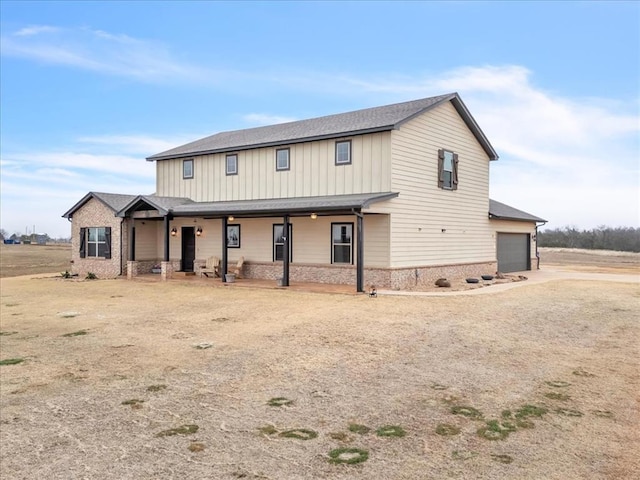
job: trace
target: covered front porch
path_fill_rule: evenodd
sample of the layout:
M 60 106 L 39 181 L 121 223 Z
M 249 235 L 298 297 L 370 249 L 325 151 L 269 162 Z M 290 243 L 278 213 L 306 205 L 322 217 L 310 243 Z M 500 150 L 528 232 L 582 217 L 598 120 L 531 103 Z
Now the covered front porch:
M 164 280 L 172 278 L 177 272 L 198 274 L 209 257 L 219 257 L 220 278 L 212 281 L 226 283 L 225 273 L 242 258 L 244 262 L 241 274 L 243 278 L 270 281 L 289 288 L 295 282 L 354 285 L 357 292 L 365 292 L 365 284 L 385 284 L 385 269 L 389 263 L 389 216 L 368 211 L 369 205 L 396 197 L 395 193 L 385 193 L 225 202 L 194 202 L 188 199 L 148 196 L 138 196 L 117 213 L 125 219 L 128 240 L 126 254 L 128 278 L 133 278 L 151 271 L 152 267 L 159 267 Z

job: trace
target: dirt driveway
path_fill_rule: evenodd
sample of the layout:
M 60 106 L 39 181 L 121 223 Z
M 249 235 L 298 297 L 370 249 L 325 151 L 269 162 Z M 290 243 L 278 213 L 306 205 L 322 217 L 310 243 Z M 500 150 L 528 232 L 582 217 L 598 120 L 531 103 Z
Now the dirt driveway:
M 358 296 L 236 288 L 212 288 L 205 283 L 110 280 L 86 281 L 19 277 L 1 279 L 0 360 L 24 361 L 0 366 L 0 472 L 3 479 L 377 479 L 472 478 L 493 479 L 632 479 L 639 470 L 640 429 L 638 409 L 639 284 L 580 280 L 555 280 L 483 295 L 438 297 Z M 336 461 L 361 463 L 331 463 L 329 453 L 338 449 Z

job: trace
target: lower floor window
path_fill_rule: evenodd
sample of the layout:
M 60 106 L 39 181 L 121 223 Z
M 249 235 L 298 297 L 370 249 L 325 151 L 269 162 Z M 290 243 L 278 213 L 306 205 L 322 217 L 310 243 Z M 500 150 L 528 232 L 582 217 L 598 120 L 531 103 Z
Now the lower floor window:
M 104 226 L 97 228 L 88 228 L 87 251 L 87 256 L 92 257 L 105 257 L 105 255 L 107 248 L 105 230 Z
M 284 224 L 273 224 L 273 261 L 284 261 L 284 244 L 285 240 L 284 233 Z M 292 226 L 293 225 L 289 224 L 289 259 L 292 259 L 292 247 Z
M 80 229 L 80 257 L 83 258 L 88 257 L 111 258 L 111 227 L 86 227 Z
M 332 223 L 332 263 L 343 263 L 350 264 L 352 263 L 353 231 L 353 223 Z

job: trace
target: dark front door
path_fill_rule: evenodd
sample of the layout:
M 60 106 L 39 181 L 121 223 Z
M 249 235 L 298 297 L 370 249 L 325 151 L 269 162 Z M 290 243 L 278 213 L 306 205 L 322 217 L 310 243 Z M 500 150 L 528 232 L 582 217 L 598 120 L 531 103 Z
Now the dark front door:
M 182 227 L 182 243 L 181 270 L 185 272 L 193 272 L 194 267 L 195 253 L 195 236 L 194 227 Z

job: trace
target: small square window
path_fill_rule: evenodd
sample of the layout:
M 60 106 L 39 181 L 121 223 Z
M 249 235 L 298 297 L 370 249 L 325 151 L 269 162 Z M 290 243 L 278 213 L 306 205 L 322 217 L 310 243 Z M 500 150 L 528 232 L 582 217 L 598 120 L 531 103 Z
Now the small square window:
M 238 158 L 237 154 L 231 154 L 226 156 L 226 174 L 229 175 L 236 175 L 238 172 Z
M 335 165 L 344 165 L 351 164 L 351 141 L 349 140 L 347 141 L 340 141 L 335 143 L 335 147 L 336 151 L 335 156 Z
M 279 171 L 290 170 L 290 151 L 289 147 L 284 149 L 276 149 L 276 170 Z
M 186 159 L 188 160 L 183 160 L 183 178 L 186 179 L 190 179 L 194 177 L 193 163 L 193 159 Z

